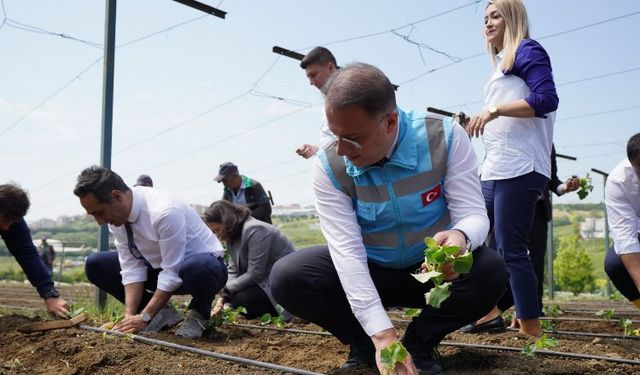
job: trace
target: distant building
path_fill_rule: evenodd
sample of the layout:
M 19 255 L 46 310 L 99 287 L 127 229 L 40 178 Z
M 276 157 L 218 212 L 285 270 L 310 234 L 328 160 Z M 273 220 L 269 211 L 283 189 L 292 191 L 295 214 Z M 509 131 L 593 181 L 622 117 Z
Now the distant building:
M 580 224 L 580 235 L 582 239 L 604 238 L 605 234 L 605 223 L 604 218 L 586 218 Z
M 273 207 L 272 212 L 272 216 L 298 217 L 318 217 L 314 206 L 308 206 L 302 207 L 298 204 L 292 204 L 290 205 L 277 205 Z

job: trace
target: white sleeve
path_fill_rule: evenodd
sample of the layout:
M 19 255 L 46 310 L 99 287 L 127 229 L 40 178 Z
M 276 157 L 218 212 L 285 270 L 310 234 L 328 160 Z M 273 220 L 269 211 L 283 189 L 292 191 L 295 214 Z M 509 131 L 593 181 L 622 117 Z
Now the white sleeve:
M 182 265 L 186 250 L 186 239 L 187 235 L 186 220 L 181 210 L 170 210 L 154 225 L 159 237 L 159 243 L 161 258 L 161 262 L 160 266 L 162 269 L 158 276 L 157 288 L 163 291 L 171 292 L 179 288 L 182 284 L 182 280 L 179 275 Z
M 128 247 L 128 242 L 124 226 L 115 228 L 109 225 L 109 230 L 114 236 L 114 241 L 117 251 L 121 270 L 122 284 L 127 285 L 138 282 L 143 282 L 147 280 L 147 268 L 143 260 L 137 258 L 132 255 Z
M 319 140 L 319 145 L 321 149 L 325 144 L 327 144 L 334 141 L 334 137 L 332 131 L 330 130 L 328 126 L 328 122 L 324 113 L 324 108 L 323 110 L 322 123 L 321 128 L 321 132 Z
M 625 191 L 623 181 L 613 178 L 609 178 L 605 187 L 605 201 L 610 232 L 614 242 L 614 249 L 618 255 L 634 253 L 640 253 L 640 243 L 638 239 L 638 234 L 640 230 L 640 218 L 633 208 Z
M 453 228 L 464 231 L 471 241 L 473 250 L 483 244 L 487 236 L 490 226 L 484 199 L 481 190 L 478 172 L 478 161 L 467 134 L 459 124 L 454 123 L 452 139 L 449 149 L 449 156 L 447 166 L 447 173 L 445 178 L 444 189 L 445 198 L 447 202 L 451 217 Z
M 339 190 L 335 188 L 323 168 L 320 159 L 316 158 L 314 162 L 313 177 L 313 187 L 316 199 L 316 208 L 318 213 L 323 234 L 327 241 L 331 257 L 352 310 L 356 318 L 360 323 L 366 333 L 371 336 L 383 330 L 393 327 L 383 306 L 377 290 L 371 278 L 367 262 L 367 257 L 361 233 L 361 229 L 357 221 L 351 198 Z

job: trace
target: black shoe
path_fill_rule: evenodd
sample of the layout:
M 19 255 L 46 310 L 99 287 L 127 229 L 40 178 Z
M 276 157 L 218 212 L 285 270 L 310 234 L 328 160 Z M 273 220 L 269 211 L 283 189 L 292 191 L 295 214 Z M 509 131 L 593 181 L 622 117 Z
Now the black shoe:
M 350 344 L 350 351 L 348 357 L 346 361 L 340 368 L 344 369 L 359 367 L 376 368 L 375 355 L 375 348 L 370 338 L 366 337 L 368 338 L 363 339 L 358 342 Z
M 502 316 L 497 316 L 497 317 L 486 322 L 480 324 L 472 323 L 465 326 L 459 329 L 459 332 L 466 333 L 480 333 L 484 332 L 493 333 L 500 333 L 506 331 L 506 326 Z
M 420 336 L 412 323 L 407 328 L 407 329 L 403 338 L 402 339 L 402 343 L 411 355 L 414 365 L 418 370 L 420 375 L 443 375 L 444 373 L 442 368 L 440 356 L 435 347 L 428 346 Z

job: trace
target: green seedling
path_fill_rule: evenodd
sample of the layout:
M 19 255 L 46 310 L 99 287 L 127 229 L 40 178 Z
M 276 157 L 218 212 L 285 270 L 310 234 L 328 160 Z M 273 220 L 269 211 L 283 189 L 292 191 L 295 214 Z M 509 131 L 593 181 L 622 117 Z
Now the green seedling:
M 554 321 L 550 320 L 540 320 L 541 328 L 546 331 L 550 331 L 555 332 L 556 330 L 556 324 Z
M 627 318 L 622 318 L 624 319 L 620 319 L 619 323 L 623 329 L 624 331 L 624 336 L 637 336 L 636 331 L 638 330 L 634 330 L 632 325 L 633 323 L 631 320 Z
M 553 305 L 551 306 L 544 306 L 543 310 L 544 310 L 545 315 L 553 318 L 557 318 L 560 315 L 564 314 L 564 311 L 557 305 Z
M 420 309 L 412 308 L 408 308 L 403 312 L 403 316 L 406 317 L 411 318 L 419 316 L 422 310 Z
M 606 320 L 611 320 L 614 318 L 615 314 L 615 309 L 602 309 L 595 313 L 596 316 L 600 316 L 604 318 Z
M 577 192 L 577 194 L 580 200 L 586 198 L 589 193 L 593 190 L 592 180 L 588 173 L 587 173 L 585 177 L 584 178 L 580 178 L 578 179 L 579 183 L 579 188 Z M 572 177 L 577 178 L 577 175 Z
M 74 304 L 73 303 L 70 307 L 70 309 L 68 315 L 69 318 L 72 318 L 77 316 L 84 312 L 86 309 L 87 308 Z
M 546 336 L 548 334 L 544 334 L 539 338 L 532 344 L 527 345 L 522 348 L 522 353 L 526 355 L 531 357 L 535 356 L 536 351 L 543 349 L 547 349 L 556 347 L 559 341 L 553 337 Z
M 221 314 L 223 323 L 228 324 L 237 324 L 237 319 L 239 314 L 246 314 L 247 312 L 246 308 L 242 307 L 243 306 L 239 306 L 235 309 L 233 309 L 227 308 L 222 310 Z
M 445 265 L 450 264 L 454 272 L 459 273 L 468 273 L 472 267 L 473 261 L 472 253 L 468 252 L 463 255 L 458 255 L 461 249 L 457 246 L 440 246 L 432 237 L 426 237 L 424 241 L 426 245 L 424 268 L 423 272 L 416 274 L 412 274 L 418 281 L 425 283 L 431 280 L 435 285 L 430 291 L 425 294 L 426 303 L 431 306 L 437 308 L 451 295 L 449 289 L 451 282 L 444 282 L 444 269 Z
M 273 316 L 268 313 L 266 313 L 260 317 L 260 322 L 259 320 L 260 325 L 265 326 L 265 325 L 272 324 L 279 328 L 284 328 L 286 324 L 285 319 L 281 316 Z
M 397 363 L 402 362 L 406 360 L 408 356 L 408 352 L 401 342 L 395 341 L 390 345 L 382 349 L 380 358 L 386 374 L 388 374 L 392 371 L 394 371 Z

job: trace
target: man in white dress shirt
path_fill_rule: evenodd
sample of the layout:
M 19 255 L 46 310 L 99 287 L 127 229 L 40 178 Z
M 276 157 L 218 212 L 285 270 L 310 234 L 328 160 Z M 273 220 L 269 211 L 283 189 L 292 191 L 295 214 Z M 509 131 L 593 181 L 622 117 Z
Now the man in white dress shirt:
M 608 249 L 605 261 L 605 270 L 615 286 L 623 295 L 640 309 L 640 132 L 630 138 L 627 144 L 627 158 L 621 162 L 613 169 L 608 177 L 605 189 L 605 201 L 610 232 L 613 238 L 614 244 L 613 248 Z
M 311 85 L 321 90 L 329 78 L 338 68 L 336 60 L 333 54 L 327 48 L 321 47 L 315 47 L 308 53 L 304 57 L 299 66 L 306 71 L 305 73 Z M 301 156 L 308 159 L 316 154 L 320 147 L 314 144 L 304 144 L 295 151 Z M 332 133 L 328 128 L 326 119 L 323 113 L 320 138 L 320 146 L 331 141 Z
M 394 89 L 387 77 L 378 69 L 370 65 L 359 63 L 346 66 L 335 72 L 324 87 L 326 114 L 330 128 L 337 140 L 320 150 L 314 164 L 313 184 L 321 227 L 328 244 L 295 252 L 278 261 L 271 272 L 272 291 L 276 301 L 293 314 L 323 327 L 351 348 L 344 368 L 361 366 L 376 367 L 382 372 L 380 351 L 399 339 L 384 307 L 399 306 L 422 308 L 422 313 L 411 322 L 402 340 L 411 356 L 395 368 L 398 373 L 442 374 L 442 369 L 435 348 L 445 335 L 486 314 L 502 295 L 507 281 L 505 265 L 498 253 L 482 245 L 490 227 L 477 173 L 477 160 L 464 129 L 450 118 L 428 117 L 424 113 L 403 111 L 396 106 Z M 460 275 L 446 271 L 445 279 L 451 281 L 451 296 L 437 308 L 426 306 L 424 294 L 434 287 L 432 282 L 420 283 L 412 275 L 424 262 L 425 236 L 433 237 L 439 244 L 460 246 L 461 253 L 472 251 L 474 262 L 470 273 Z
M 153 188 L 138 186 L 130 189 L 118 174 L 105 168 L 94 166 L 81 171 L 74 191 L 84 209 L 101 225 L 107 223 L 115 239 L 116 252 L 97 252 L 88 257 L 85 268 L 88 279 L 124 304 L 124 319 L 113 328 L 120 332 L 131 333 L 142 331 L 155 332 L 178 323 L 183 318 L 168 302 L 173 294 L 189 294 L 193 297 L 183 323 L 177 331 L 177 335 L 192 338 L 201 336 L 210 313 L 211 305 L 216 293 L 223 288 L 227 280 L 227 270 L 222 258 L 224 248 L 191 206 L 169 194 Z

